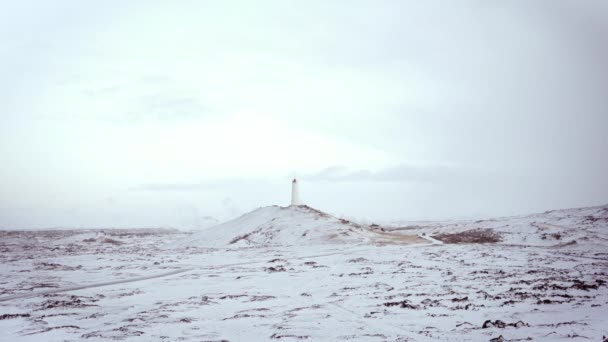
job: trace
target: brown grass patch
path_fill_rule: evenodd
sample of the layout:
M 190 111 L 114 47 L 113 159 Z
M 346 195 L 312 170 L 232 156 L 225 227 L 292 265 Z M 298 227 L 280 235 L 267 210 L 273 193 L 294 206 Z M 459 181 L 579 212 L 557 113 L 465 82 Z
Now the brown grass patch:
M 436 239 L 449 244 L 474 243 L 496 243 L 502 241 L 500 234 L 499 234 L 491 229 L 474 229 L 456 233 L 439 234 L 432 237 Z

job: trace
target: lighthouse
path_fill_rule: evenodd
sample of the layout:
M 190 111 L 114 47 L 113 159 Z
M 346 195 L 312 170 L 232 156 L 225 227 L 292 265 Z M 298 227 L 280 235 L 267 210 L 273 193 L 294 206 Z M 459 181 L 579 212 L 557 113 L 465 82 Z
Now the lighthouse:
M 294 178 L 292 182 L 292 187 L 291 202 L 291 206 L 295 206 L 302 205 L 302 203 L 299 196 L 298 185 L 297 179 Z

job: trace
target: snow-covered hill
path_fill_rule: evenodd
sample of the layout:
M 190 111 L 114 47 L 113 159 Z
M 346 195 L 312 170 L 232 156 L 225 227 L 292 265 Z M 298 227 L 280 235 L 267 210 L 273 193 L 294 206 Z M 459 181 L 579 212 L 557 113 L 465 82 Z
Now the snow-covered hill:
M 466 235 L 478 232 L 487 232 L 487 235 L 496 236 L 501 244 L 533 246 L 562 246 L 567 245 L 575 247 L 579 246 L 585 248 L 589 246 L 603 247 L 608 246 L 608 205 L 603 206 L 558 210 L 554 210 L 536 214 L 479 220 L 444 221 L 432 222 L 394 222 L 384 226 L 385 230 L 407 234 L 423 234 L 453 241 L 461 236 L 466 243 Z
M 370 226 L 335 217 L 307 206 L 270 206 L 260 208 L 227 222 L 198 231 L 188 238 L 179 242 L 176 246 L 225 247 L 286 245 L 335 244 L 405 244 L 426 242 L 439 240 L 448 243 L 496 243 L 510 245 L 539 246 L 570 246 L 576 248 L 596 247 L 601 248 L 608 246 L 608 206 L 591 207 L 548 211 L 544 213 L 479 220 L 405 222 L 394 222 L 380 225 L 374 224 Z
M 406 236 L 399 234 L 385 233 L 365 225 L 362 225 L 332 216 L 307 206 L 306 205 L 284 207 L 276 206 L 262 207 L 243 215 L 236 219 L 205 229 L 194 234 L 189 238 L 179 243 L 180 246 L 191 245 L 208 247 L 285 245 L 308 244 L 344 243 L 370 243 L 379 244 L 397 241 L 408 243 L 426 241 L 415 236 Z
M 546 246 L 601 249 L 608 247 L 608 205 L 594 207 L 554 210 L 536 214 L 475 220 L 425 221 L 400 221 L 368 225 L 354 222 L 333 216 L 305 205 L 284 207 L 276 206 L 261 207 L 230 221 L 195 230 L 182 240 L 170 243 L 168 247 L 180 247 L 189 246 L 219 248 L 226 247 L 263 246 L 282 246 L 324 244 L 372 244 L 377 245 L 439 242 L 452 243 L 496 243 L 506 245 L 531 246 Z M 89 236 L 78 236 L 83 239 L 96 239 L 103 230 L 82 230 L 83 234 L 88 232 Z

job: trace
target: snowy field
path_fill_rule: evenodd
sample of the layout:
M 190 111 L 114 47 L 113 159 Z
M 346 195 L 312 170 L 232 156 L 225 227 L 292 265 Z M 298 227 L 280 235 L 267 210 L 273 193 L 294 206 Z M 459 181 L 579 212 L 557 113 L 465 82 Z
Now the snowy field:
M 341 340 L 370 341 L 602 341 L 608 330 L 608 207 L 563 210 L 534 215 L 478 221 L 438 222 L 399 222 L 371 226 L 359 225 L 306 207 L 294 208 L 266 207 L 214 228 L 194 233 L 155 229 L 123 230 L 0 231 L 0 341 L 68 341 L 83 340 L 176 341 Z

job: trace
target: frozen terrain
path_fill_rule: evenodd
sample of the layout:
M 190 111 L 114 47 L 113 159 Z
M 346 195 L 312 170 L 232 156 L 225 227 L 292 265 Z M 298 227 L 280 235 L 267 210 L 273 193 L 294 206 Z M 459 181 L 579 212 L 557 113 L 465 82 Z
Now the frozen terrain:
M 0 341 L 100 341 L 115 340 L 156 341 L 359 340 L 378 341 L 602 341 L 608 330 L 608 206 L 554 211 L 541 214 L 476 221 L 404 222 L 368 226 L 350 222 L 305 206 L 260 208 L 235 220 L 194 233 L 158 229 L 100 230 L 0 231 Z

